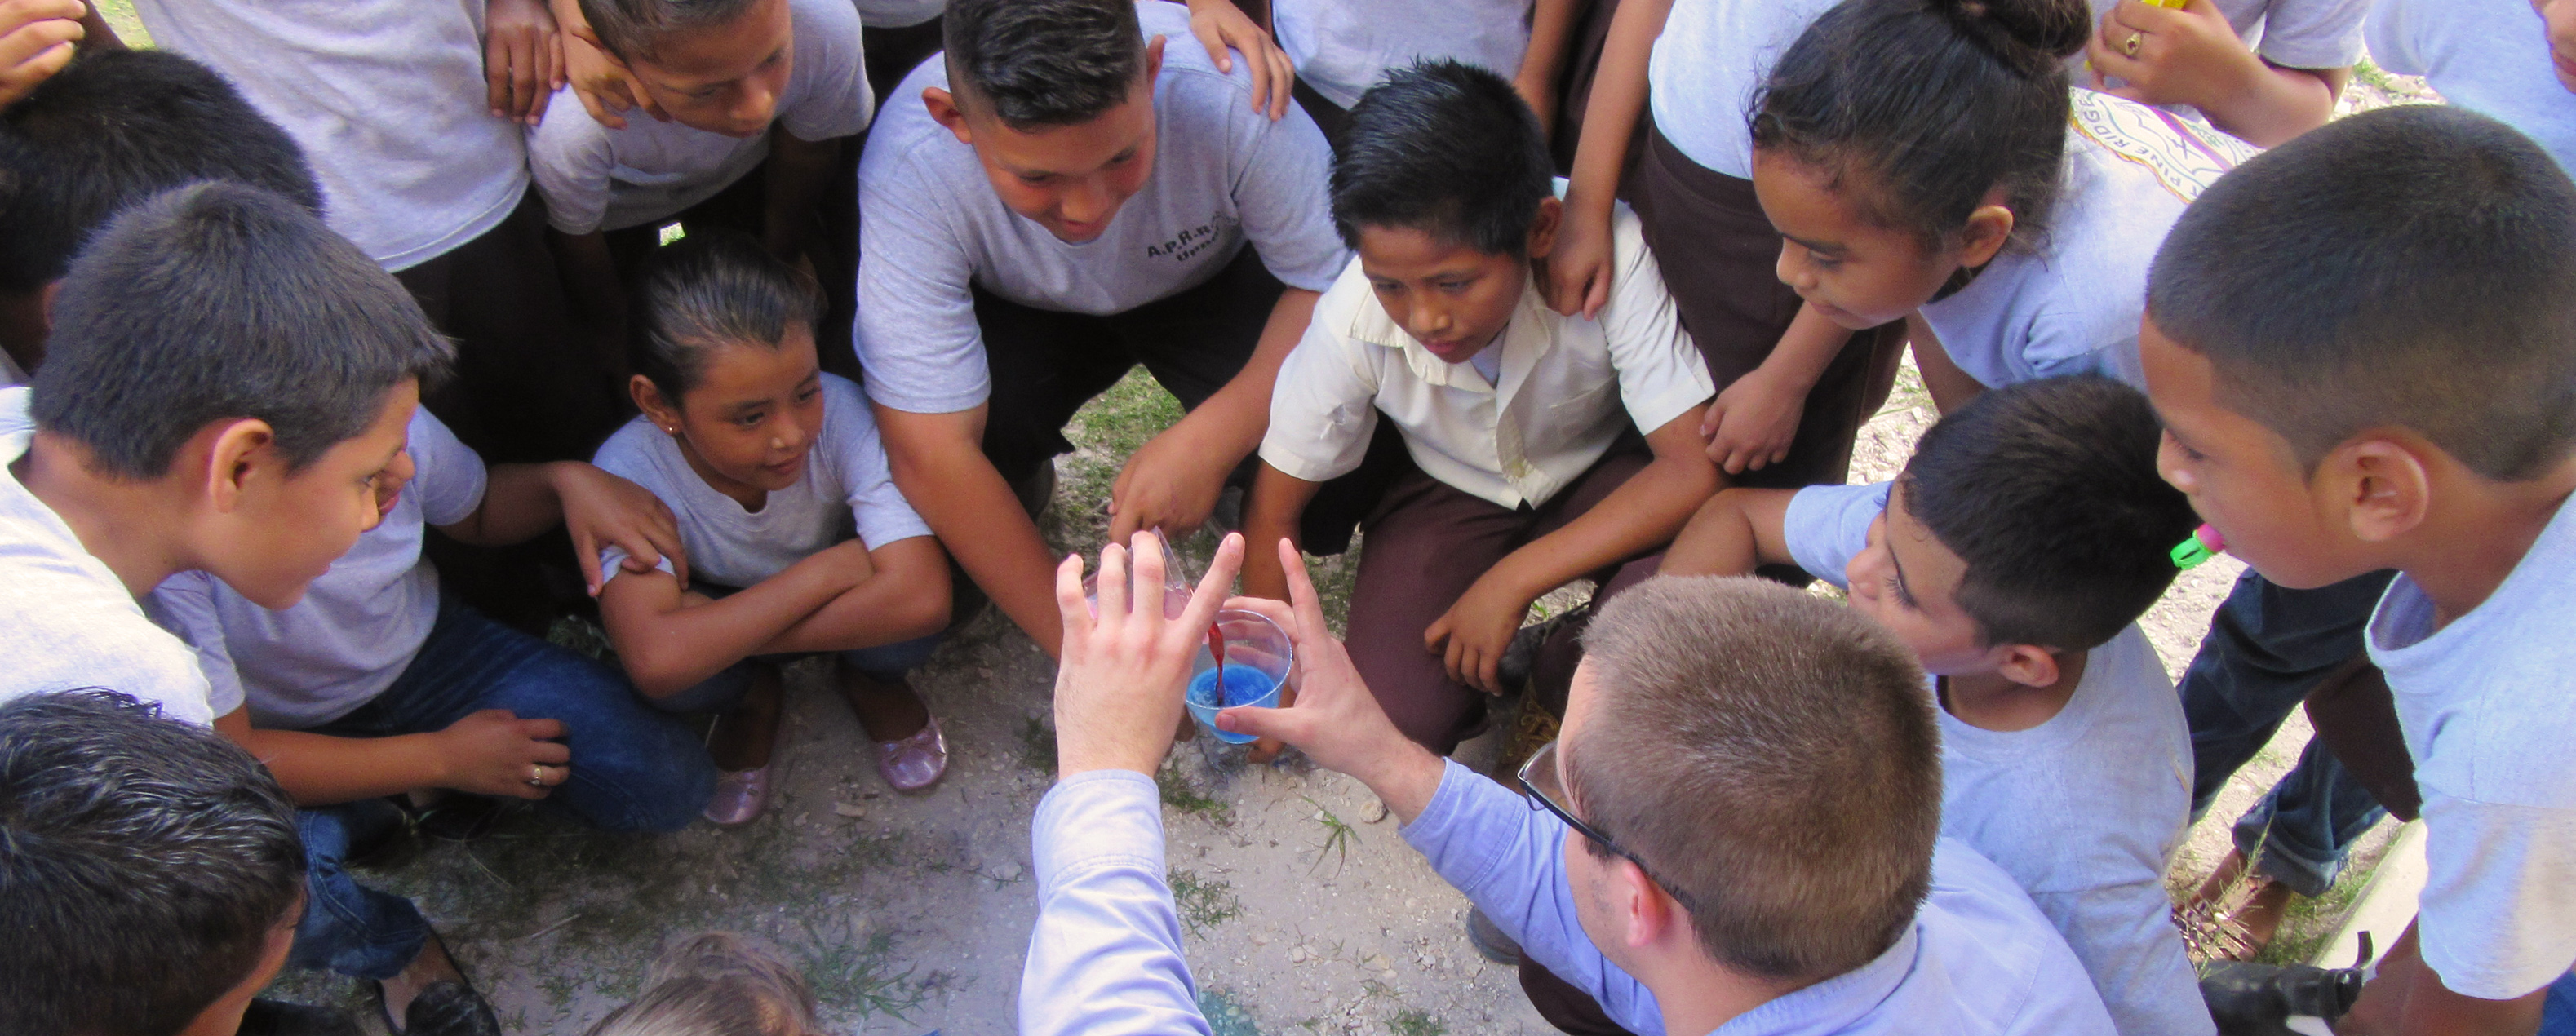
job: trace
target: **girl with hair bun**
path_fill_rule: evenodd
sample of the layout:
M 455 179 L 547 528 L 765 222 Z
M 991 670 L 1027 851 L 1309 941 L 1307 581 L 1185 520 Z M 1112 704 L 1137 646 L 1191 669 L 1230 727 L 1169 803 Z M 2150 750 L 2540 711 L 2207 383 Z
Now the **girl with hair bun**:
M 1754 183 L 1765 212 L 1782 237 L 1777 272 L 1803 299 L 1806 312 L 1855 330 L 1911 317 L 1913 348 L 1943 410 L 1984 388 L 2093 371 L 2140 384 L 2136 345 L 2148 264 L 2169 227 L 2201 189 L 2253 150 L 2239 141 L 2148 107 L 2090 91 L 2071 91 L 2064 61 L 2083 48 L 2091 22 L 2083 0 L 1850 0 L 1819 17 L 1780 57 L 1750 114 Z M 1785 347 L 1765 362 L 1797 368 L 1822 361 Z

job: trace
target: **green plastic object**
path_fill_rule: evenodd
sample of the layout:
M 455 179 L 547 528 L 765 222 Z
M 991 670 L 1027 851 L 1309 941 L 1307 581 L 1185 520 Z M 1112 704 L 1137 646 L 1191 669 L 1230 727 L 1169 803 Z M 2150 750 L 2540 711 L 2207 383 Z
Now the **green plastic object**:
M 2211 526 L 2203 524 L 2193 535 L 2174 547 L 2168 554 L 2177 569 L 2188 570 L 2206 562 L 2225 550 L 2224 541 Z

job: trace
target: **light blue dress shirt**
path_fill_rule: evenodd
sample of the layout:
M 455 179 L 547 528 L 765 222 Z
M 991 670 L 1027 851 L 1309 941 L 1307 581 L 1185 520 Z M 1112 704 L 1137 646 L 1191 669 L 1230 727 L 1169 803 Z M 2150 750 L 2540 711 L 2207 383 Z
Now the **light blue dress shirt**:
M 1037 811 L 1033 834 L 1040 907 L 1020 990 L 1021 1033 L 1096 1036 L 1207 1034 L 1182 952 L 1179 923 L 1165 880 L 1159 794 L 1149 777 L 1128 771 L 1100 771 L 1071 777 L 1049 792 Z M 2079 961 L 2011 878 L 1965 845 L 1945 839 L 1936 850 L 1931 892 L 1914 923 L 1887 952 L 1861 968 L 1775 999 L 1731 1021 L 1712 1036 L 1755 1034 L 2051 1034 L 2112 1036 L 2112 1024 Z M 1662 1016 L 1649 990 L 1600 955 L 1579 926 L 1563 865 L 1563 823 L 1453 760 L 1430 806 L 1402 832 L 1444 878 L 1475 902 L 1536 961 L 1595 996 L 1614 1020 L 1643 1036 L 1663 1036 Z

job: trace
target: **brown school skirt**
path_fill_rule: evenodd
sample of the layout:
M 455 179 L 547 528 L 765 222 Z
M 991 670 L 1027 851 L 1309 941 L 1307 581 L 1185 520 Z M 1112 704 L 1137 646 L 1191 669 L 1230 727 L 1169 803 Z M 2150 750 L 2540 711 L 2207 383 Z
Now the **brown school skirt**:
M 1760 365 L 1798 312 L 1802 300 L 1775 274 L 1780 239 L 1759 207 L 1751 182 L 1697 165 L 1661 134 L 1649 112 L 1641 117 L 1641 138 L 1624 177 L 1621 193 L 1641 218 L 1644 239 L 1655 254 L 1683 327 L 1692 334 L 1720 390 Z M 1857 430 L 1887 397 L 1906 342 L 1904 324 L 1897 321 L 1853 336 L 1811 389 L 1787 460 L 1732 478 L 1732 484 L 1782 488 L 1843 482 Z

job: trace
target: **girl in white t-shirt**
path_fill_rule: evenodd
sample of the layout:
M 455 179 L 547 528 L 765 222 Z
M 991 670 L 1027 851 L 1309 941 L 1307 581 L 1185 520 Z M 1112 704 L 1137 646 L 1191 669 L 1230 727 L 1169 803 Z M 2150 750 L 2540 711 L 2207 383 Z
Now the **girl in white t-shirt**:
M 2064 374 L 2105 373 L 2137 384 L 2136 340 L 2148 263 L 2188 200 L 2252 149 L 2152 108 L 2089 91 L 2070 91 L 2064 60 L 2082 48 L 2092 22 L 2083 0 L 1852 0 L 1823 13 L 1780 55 L 1752 110 L 1753 182 L 1765 213 L 1783 238 L 1777 274 L 1802 297 L 1806 312 L 1854 330 L 1910 318 L 1913 349 L 1937 401 L 1945 411 L 1982 389 Z M 1763 367 L 1820 367 L 1784 340 Z M 1762 383 L 1793 401 L 1801 380 L 1784 375 Z M 1795 407 L 1754 407 L 1795 419 Z
M 658 707 L 671 711 L 724 710 L 709 746 L 724 777 L 706 816 L 723 825 L 757 816 L 770 793 L 768 766 L 780 715 L 779 663 L 798 657 L 831 652 L 835 683 L 879 749 L 879 770 L 898 791 L 926 787 L 944 772 L 947 751 L 939 727 L 902 675 L 926 658 L 950 612 L 946 556 L 894 486 L 865 398 L 855 384 L 819 371 L 811 331 L 822 302 L 815 284 L 743 234 L 697 234 L 658 252 L 643 277 L 631 351 L 633 397 L 642 412 L 601 446 L 594 463 L 656 493 L 677 517 L 689 567 L 611 577 L 598 596 L 604 625 L 631 679 Z

